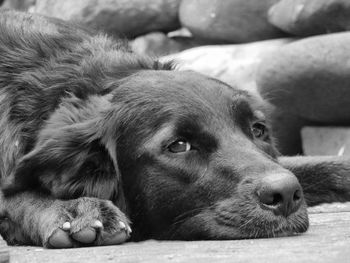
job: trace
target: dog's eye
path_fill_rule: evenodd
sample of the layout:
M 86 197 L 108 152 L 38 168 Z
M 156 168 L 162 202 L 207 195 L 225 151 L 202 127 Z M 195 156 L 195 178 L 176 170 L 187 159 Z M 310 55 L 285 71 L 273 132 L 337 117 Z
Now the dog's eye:
M 191 144 L 188 142 L 184 140 L 179 140 L 172 143 L 168 146 L 168 150 L 173 153 L 181 153 L 190 151 L 192 148 Z
M 251 129 L 252 133 L 255 138 L 262 138 L 267 136 L 267 127 L 262 123 L 261 123 L 258 122 L 253 124 Z

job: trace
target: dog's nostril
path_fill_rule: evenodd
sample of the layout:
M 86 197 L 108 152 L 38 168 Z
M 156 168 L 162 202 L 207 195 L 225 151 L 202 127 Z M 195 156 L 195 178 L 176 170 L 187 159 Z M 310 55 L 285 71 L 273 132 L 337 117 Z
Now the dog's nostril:
M 273 193 L 266 189 L 264 189 L 258 192 L 258 194 L 259 198 L 261 203 L 268 206 L 275 206 L 282 202 L 283 202 L 283 198 L 281 194 L 277 193 Z
M 257 190 L 257 194 L 260 202 L 263 208 L 273 211 L 277 215 L 282 215 L 287 216 L 296 211 L 300 206 L 302 198 L 302 192 L 301 187 L 298 181 L 294 175 L 287 173 L 281 174 L 272 174 L 267 176 L 262 179 L 260 187 Z
M 302 190 L 296 190 L 293 197 L 293 201 L 299 201 L 301 198 L 301 194 L 302 196 L 301 191 Z
M 274 194 L 273 196 L 273 200 L 271 204 L 269 205 L 275 206 L 282 202 L 283 202 L 283 198 L 282 195 L 277 193 L 278 194 Z

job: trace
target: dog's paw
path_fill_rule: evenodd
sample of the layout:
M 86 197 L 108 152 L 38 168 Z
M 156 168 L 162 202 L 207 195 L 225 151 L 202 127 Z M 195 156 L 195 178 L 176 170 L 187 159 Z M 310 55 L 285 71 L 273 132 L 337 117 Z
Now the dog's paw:
M 45 247 L 54 248 L 65 248 L 100 245 L 114 245 L 123 243 L 130 237 L 131 231 L 128 220 L 124 214 L 110 201 L 84 197 L 75 200 L 61 201 L 60 206 L 59 213 L 56 220 L 50 220 L 50 223 L 55 225 L 49 228 L 48 234 L 46 234 L 43 242 Z

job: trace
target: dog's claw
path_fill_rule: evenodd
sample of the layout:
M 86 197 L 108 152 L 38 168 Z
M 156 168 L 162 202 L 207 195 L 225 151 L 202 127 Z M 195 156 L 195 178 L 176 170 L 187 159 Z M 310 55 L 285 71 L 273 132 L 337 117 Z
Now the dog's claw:
M 92 227 L 96 228 L 100 229 L 98 228 L 103 228 L 103 225 L 101 221 L 100 220 L 96 220 L 93 224 Z
M 131 230 L 130 226 L 127 226 L 127 230 L 130 235 L 132 232 L 132 228 Z
M 126 226 L 124 222 L 120 221 L 119 223 L 119 227 L 124 230 L 126 229 Z
M 126 225 L 124 222 L 120 221 L 119 220 L 119 225 L 120 229 L 126 231 L 127 235 L 129 235 L 133 232 L 132 231 L 129 225 Z
M 44 246 L 50 248 L 66 248 L 105 245 L 115 245 L 123 243 L 130 238 L 130 228 L 128 224 L 128 220 L 122 212 L 109 201 L 84 197 L 72 200 L 68 204 L 66 203 L 69 210 L 63 209 L 63 211 L 58 211 L 57 216 L 54 220 L 48 221 L 47 224 L 51 224 L 54 226 L 48 230 L 42 238 Z M 66 214 L 68 211 L 66 210 L 73 212 Z M 104 212 L 108 210 L 108 214 Z
M 70 230 L 71 226 L 70 222 L 65 222 L 62 227 L 62 229 L 66 231 Z

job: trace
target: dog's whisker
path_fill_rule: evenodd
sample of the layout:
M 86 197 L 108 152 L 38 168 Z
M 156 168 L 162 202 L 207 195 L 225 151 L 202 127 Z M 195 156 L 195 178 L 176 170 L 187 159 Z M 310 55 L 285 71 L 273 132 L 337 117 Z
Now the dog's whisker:
M 173 225 L 177 225 L 180 224 L 186 220 L 190 216 L 192 216 L 201 212 L 206 209 L 210 209 L 212 206 L 208 207 L 202 207 L 193 209 L 189 211 L 187 211 L 181 214 L 174 218 L 174 220 Z
M 240 229 L 242 229 L 246 226 L 253 222 L 254 218 L 252 218 L 250 219 L 243 224 L 238 227 Z

